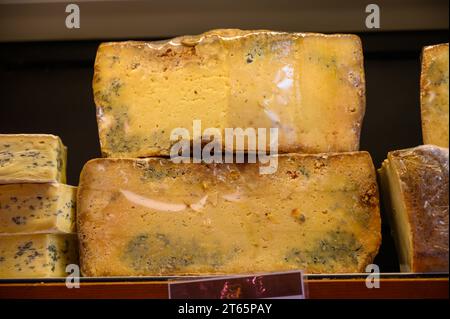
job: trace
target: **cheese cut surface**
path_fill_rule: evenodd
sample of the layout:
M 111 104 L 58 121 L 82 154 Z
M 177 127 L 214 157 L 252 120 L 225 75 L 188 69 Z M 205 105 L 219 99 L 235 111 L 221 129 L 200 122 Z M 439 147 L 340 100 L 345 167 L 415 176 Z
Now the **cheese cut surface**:
M 75 231 L 76 193 L 76 187 L 62 184 L 32 184 L 28 183 L 26 184 L 16 184 L 0 185 L 0 233 L 27 233 L 44 232 L 48 233 L 59 232 L 63 232 L 70 233 Z
M 88 162 L 82 171 L 78 195 L 77 224 L 80 242 L 80 260 L 82 272 L 85 276 L 177 275 L 224 274 L 303 269 L 310 273 L 331 273 L 362 272 L 377 254 L 381 238 L 377 187 L 375 172 L 369 153 L 363 152 L 322 155 L 279 155 L 278 172 L 271 175 L 259 175 L 258 164 L 175 164 L 166 159 L 98 159 Z
M 352 35 L 333 35 L 263 31 L 215 30 L 196 36 L 185 36 L 161 42 L 125 42 L 105 43 L 100 46 L 97 53 L 93 86 L 102 152 L 106 157 L 142 157 L 169 154 L 171 146 L 170 135 L 174 128 L 185 128 L 191 133 L 186 139 L 194 140 L 193 120 L 201 120 L 202 129 L 217 128 L 224 135 L 224 128 L 279 128 L 279 151 L 308 153 L 354 151 L 358 150 L 361 125 L 365 110 L 365 84 L 362 49 L 359 37 Z M 235 146 L 234 151 L 255 150 L 251 145 Z
M 423 138 L 424 144 L 432 144 L 443 147 L 449 148 L 449 48 L 448 43 L 438 45 L 425 47 L 423 51 L 422 58 L 421 89 L 421 106 L 422 126 Z
M 396 243 L 399 256 L 401 272 L 433 272 L 448 271 L 449 267 L 448 263 L 449 217 L 448 189 L 449 183 L 448 149 L 430 145 L 425 145 L 414 148 L 390 152 L 379 171 L 385 196 L 388 200 L 386 207 Z
M 67 264 L 78 264 L 77 252 L 76 235 L 72 234 L 24 234 L 22 235 L 0 235 L 0 278 L 28 278 L 51 277 L 64 277 L 68 275 L 65 271 Z
M 34 183 L 57 182 L 66 183 L 66 149 L 59 137 L 53 135 L 37 134 L 0 134 L 0 184 L 17 183 Z

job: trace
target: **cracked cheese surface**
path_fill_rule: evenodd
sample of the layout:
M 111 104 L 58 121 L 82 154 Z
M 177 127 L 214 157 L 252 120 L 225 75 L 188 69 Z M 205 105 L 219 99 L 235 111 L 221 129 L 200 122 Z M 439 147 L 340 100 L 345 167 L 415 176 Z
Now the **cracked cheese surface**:
M 100 46 L 97 53 L 93 86 L 102 152 L 108 157 L 140 157 L 169 154 L 171 145 L 170 134 L 174 128 L 187 128 L 193 140 L 192 120 L 201 120 L 202 128 L 216 128 L 223 132 L 224 128 L 279 128 L 279 151 L 308 153 L 358 151 L 361 125 L 365 110 L 365 85 L 362 48 L 359 38 L 353 35 L 332 35 L 262 31 L 215 30 L 196 36 L 186 36 L 160 42 L 121 42 L 105 43 Z M 253 149 L 246 144 L 244 150 Z
M 166 159 L 98 159 L 88 162 L 82 171 L 78 195 L 77 227 L 79 232 L 81 268 L 85 276 L 179 275 L 224 274 L 303 269 L 310 273 L 333 273 L 362 272 L 376 255 L 381 241 L 378 193 L 374 168 L 369 154 L 365 152 L 318 155 L 280 155 L 277 173 L 270 175 L 259 175 L 258 164 L 174 164 Z

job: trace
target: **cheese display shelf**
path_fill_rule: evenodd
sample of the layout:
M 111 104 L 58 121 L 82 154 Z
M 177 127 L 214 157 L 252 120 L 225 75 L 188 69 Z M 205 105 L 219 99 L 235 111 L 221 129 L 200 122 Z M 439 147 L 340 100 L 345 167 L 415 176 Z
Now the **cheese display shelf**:
M 370 77 L 377 64 L 363 65 L 372 58 L 359 35 L 339 33 L 328 34 L 258 30 L 218 29 L 194 35 L 187 35 L 165 40 L 102 42 L 83 65 L 90 72 L 78 83 L 88 83 L 78 119 L 66 115 L 77 128 L 58 130 L 47 125 L 7 127 L 0 137 L 0 299 L 191 299 L 202 298 L 385 299 L 449 299 L 448 144 L 448 43 L 435 46 L 429 38 L 414 46 L 415 64 L 416 114 L 405 127 L 402 119 L 374 106 L 385 103 L 369 101 L 366 116 L 366 68 Z M 395 91 L 377 93 L 385 99 L 411 91 L 399 86 Z M 96 121 L 98 126 L 84 135 L 78 124 Z M 367 83 L 384 83 L 390 75 L 383 69 L 377 81 Z M 386 129 L 389 125 L 401 127 L 407 136 Z M 422 49 L 422 68 L 419 74 L 418 47 Z M 412 136 L 422 123 L 423 138 Z M 397 79 L 409 77 L 401 68 Z M 79 146 L 92 142 L 86 153 Z
M 80 279 L 80 287 L 70 289 L 66 287 L 65 278 L 6 279 L 0 280 L 0 299 L 6 299 L 131 299 L 165 299 L 169 297 L 168 290 L 169 284 L 181 280 L 192 280 L 192 277 L 85 277 Z M 449 299 L 448 273 L 423 274 L 405 273 L 386 273 L 380 275 L 379 288 L 367 288 L 366 283 L 367 274 L 304 275 L 306 295 L 308 299 L 403 299 L 407 298 L 418 299 Z

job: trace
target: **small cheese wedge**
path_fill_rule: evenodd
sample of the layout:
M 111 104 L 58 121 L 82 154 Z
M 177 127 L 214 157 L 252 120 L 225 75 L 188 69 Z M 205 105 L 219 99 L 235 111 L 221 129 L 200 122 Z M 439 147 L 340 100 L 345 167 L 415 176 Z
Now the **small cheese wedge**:
M 66 149 L 59 137 L 53 135 L 39 134 L 0 134 L 0 184 L 17 183 L 38 183 L 55 182 L 66 183 Z
M 448 272 L 449 268 L 449 215 L 449 195 L 448 191 L 449 183 L 449 174 L 448 149 L 430 145 L 425 145 L 414 148 L 389 152 L 379 171 L 386 205 L 386 209 L 396 243 L 400 264 L 401 272 Z
M 432 46 L 428 46 L 423 49 L 422 60 L 421 85 L 421 111 L 423 139 L 424 144 L 432 144 L 443 147 L 449 147 L 449 45 L 447 43 Z
M 104 43 L 99 47 L 96 58 L 93 87 L 102 152 L 106 157 L 139 157 L 169 155 L 171 147 L 179 139 L 197 141 L 206 128 L 215 128 L 221 133 L 222 147 L 230 151 L 253 151 L 257 148 L 251 144 L 224 144 L 225 128 L 257 128 L 266 129 L 266 133 L 261 133 L 269 150 L 270 140 L 267 132 L 268 128 L 277 128 L 279 139 L 278 149 L 280 153 L 293 152 L 309 153 L 351 151 L 358 151 L 361 125 L 365 110 L 365 83 L 361 40 L 355 35 L 329 35 L 319 34 L 232 30 L 215 30 L 196 36 L 186 36 L 159 42 L 122 42 Z M 190 134 L 177 136 L 171 140 L 171 132 L 177 128 L 186 129 Z M 193 127 L 193 120 L 201 120 L 202 132 L 196 133 Z M 244 136 L 240 133 L 235 133 L 239 138 Z
M 249 273 L 301 269 L 311 273 L 363 272 L 377 254 L 381 239 L 378 194 L 375 171 L 369 154 L 364 152 L 322 155 L 280 155 L 277 172 L 270 175 L 259 175 L 258 164 L 175 164 L 167 159 L 95 159 L 86 164 L 81 175 L 78 196 L 78 211 L 77 220 L 80 243 L 81 271 L 86 276 L 123 276 L 144 275 L 153 276 Z
M 52 277 L 67 277 L 66 268 L 67 264 L 78 264 L 77 253 L 76 235 L 72 234 L 24 234 L 22 235 L 0 235 L 0 278 L 29 278 Z
M 77 188 L 75 187 L 63 184 L 48 184 L 44 183 L 34 184 L 27 183 L 25 184 L 14 184 L 0 185 L 0 233 L 30 233 L 43 232 L 47 233 L 60 232 L 71 233 L 75 231 L 76 193 Z

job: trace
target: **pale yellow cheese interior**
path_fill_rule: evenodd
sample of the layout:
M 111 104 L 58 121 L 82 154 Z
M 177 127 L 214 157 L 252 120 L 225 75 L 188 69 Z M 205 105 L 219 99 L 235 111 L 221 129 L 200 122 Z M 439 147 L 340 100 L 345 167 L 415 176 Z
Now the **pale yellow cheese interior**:
M 66 269 L 67 264 L 77 264 L 77 251 L 76 236 L 72 234 L 28 234 L 26 235 L 0 235 L 0 278 L 30 278 L 53 277 L 63 277 L 67 276 Z
M 227 274 L 302 269 L 310 273 L 362 272 L 375 256 L 381 241 L 377 185 L 372 161 L 366 152 L 322 155 L 280 155 L 278 171 L 271 175 L 259 175 L 258 164 L 174 164 L 165 159 L 99 159 L 88 162 L 82 171 L 78 196 L 78 211 L 77 220 L 80 242 L 80 261 L 83 274 L 87 276 L 172 275 Z
M 217 128 L 223 134 L 224 128 L 279 128 L 279 152 L 301 152 L 310 153 L 358 150 L 361 125 L 365 110 L 365 85 L 361 44 L 358 36 L 291 33 L 263 31 L 217 30 L 197 36 L 187 36 L 164 42 L 127 42 L 105 43 L 100 46 L 97 53 L 93 86 L 102 151 L 107 157 L 140 157 L 169 154 L 171 145 L 170 134 L 174 128 L 184 128 L 190 131 L 190 140 L 194 139 L 192 130 L 193 120 L 201 120 L 202 129 Z M 255 150 L 249 144 L 242 147 L 235 146 L 234 150 Z
M 449 50 L 448 43 L 438 45 L 425 47 L 423 51 L 422 60 L 421 87 L 421 106 L 422 124 L 423 140 L 424 144 L 431 144 L 448 148 L 449 146 Z
M 66 183 L 66 160 L 67 156 L 65 147 L 58 136 L 42 134 L 0 134 L 0 184 L 19 183 L 36 183 L 55 182 Z
M 28 183 L 26 184 L 14 184 L 0 185 L 0 233 L 46 233 L 63 232 L 70 233 L 75 231 L 76 193 L 76 187 L 63 184 L 45 184 L 47 183 L 35 184 Z
M 402 191 L 401 183 L 396 171 L 390 164 L 389 160 L 385 160 L 382 165 L 381 169 L 379 171 L 382 188 L 388 202 L 386 208 L 394 236 L 398 255 L 400 270 L 403 272 L 411 272 L 413 268 L 413 233 L 410 226 L 411 222 L 409 218 L 405 204 L 405 198 Z

